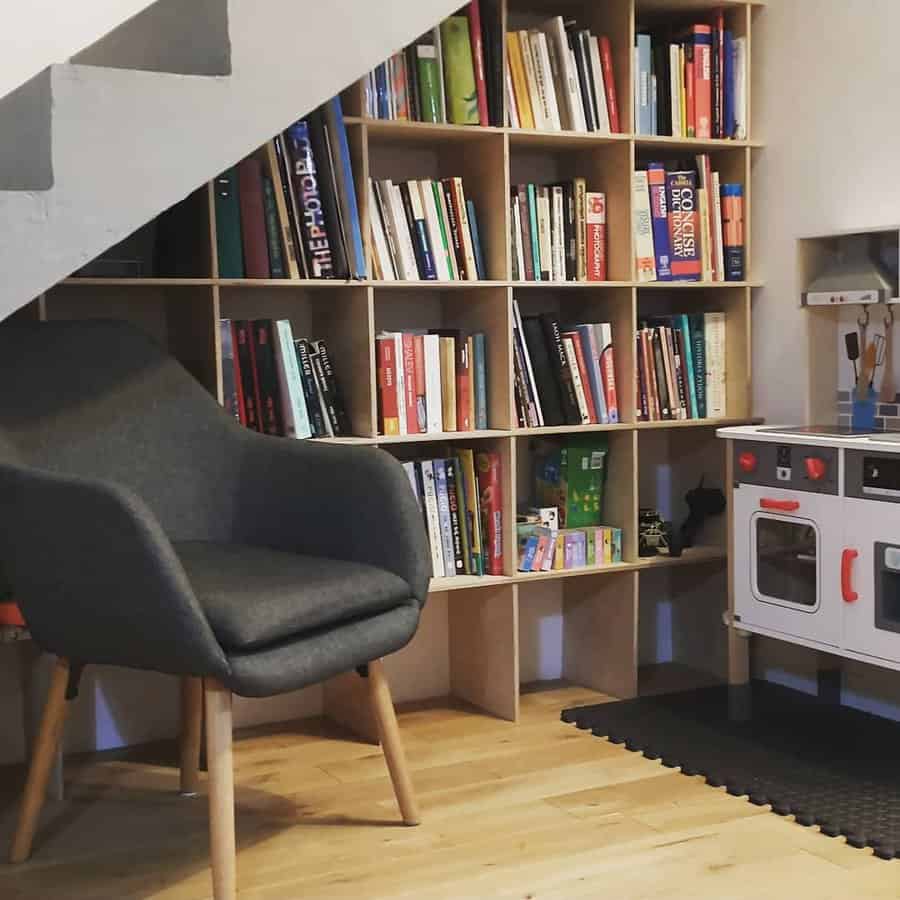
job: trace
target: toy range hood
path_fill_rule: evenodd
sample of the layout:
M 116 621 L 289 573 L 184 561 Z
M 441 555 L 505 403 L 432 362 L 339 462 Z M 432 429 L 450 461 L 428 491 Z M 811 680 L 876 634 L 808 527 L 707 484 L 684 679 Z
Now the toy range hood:
M 883 267 L 872 255 L 869 236 L 865 234 L 843 236 L 836 252 L 815 278 L 810 282 L 802 296 L 802 304 L 808 306 L 883 303 L 893 298 L 895 294 L 894 282 Z

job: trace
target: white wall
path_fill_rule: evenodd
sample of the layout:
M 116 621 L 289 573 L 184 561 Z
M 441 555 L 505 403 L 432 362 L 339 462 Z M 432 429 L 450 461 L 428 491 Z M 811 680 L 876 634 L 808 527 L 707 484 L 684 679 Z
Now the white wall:
M 766 143 L 754 162 L 753 211 L 754 276 L 765 281 L 754 302 L 754 412 L 773 422 L 800 422 L 805 419 L 806 375 L 803 366 L 806 342 L 795 269 L 795 241 L 800 235 L 897 223 L 900 219 L 900 179 L 896 176 L 900 130 L 895 97 L 900 78 L 900 56 L 896 51 L 896 36 L 900 28 L 900 4 L 894 0 L 770 0 L 768 7 L 757 14 L 753 35 L 754 80 L 752 122 L 754 135 Z M 848 665 L 845 700 L 892 715 L 900 693 L 900 676 L 870 667 Z M 772 678 L 811 688 L 816 655 L 793 647 L 761 642 L 755 655 L 758 668 Z
M 3 51 L 0 55 L 0 98 L 51 64 L 63 62 L 148 5 L 151 0 L 82 0 L 61 3 L 56 0 L 29 0 L 29 3 L 3 4 L 4 30 L 7 37 L 16 36 L 3 42 Z

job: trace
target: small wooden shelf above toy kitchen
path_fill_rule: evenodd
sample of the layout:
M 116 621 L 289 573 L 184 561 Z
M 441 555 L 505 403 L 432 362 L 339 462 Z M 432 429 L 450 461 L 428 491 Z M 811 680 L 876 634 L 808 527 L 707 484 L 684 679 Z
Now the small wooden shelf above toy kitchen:
M 846 336 L 855 332 L 861 358 L 870 342 L 877 345 L 879 362 L 873 384 L 877 394 L 876 423 L 878 428 L 899 429 L 900 350 L 895 322 L 900 316 L 894 308 L 900 301 L 900 229 L 899 225 L 858 229 L 800 238 L 797 248 L 798 277 L 801 303 L 807 310 L 807 361 L 809 376 L 807 406 L 807 421 L 819 424 L 849 424 L 855 379 L 853 364 L 848 356 Z

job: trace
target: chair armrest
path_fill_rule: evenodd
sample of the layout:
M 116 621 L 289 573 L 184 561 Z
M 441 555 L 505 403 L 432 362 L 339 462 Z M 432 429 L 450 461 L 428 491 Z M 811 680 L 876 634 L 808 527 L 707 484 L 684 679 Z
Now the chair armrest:
M 425 601 L 432 572 L 430 555 L 421 512 L 402 466 L 386 452 L 369 447 L 352 447 L 307 441 L 268 438 L 245 430 L 238 523 L 242 541 L 295 552 L 369 564 L 390 571 L 406 581 L 421 607 Z
M 118 665 L 170 673 L 226 677 L 229 665 L 194 595 L 181 564 L 151 511 L 134 493 L 112 482 L 63 475 L 19 465 L 0 464 L 0 505 L 6 518 L 0 537 L 0 561 L 10 578 L 30 629 L 42 648 L 77 662 Z

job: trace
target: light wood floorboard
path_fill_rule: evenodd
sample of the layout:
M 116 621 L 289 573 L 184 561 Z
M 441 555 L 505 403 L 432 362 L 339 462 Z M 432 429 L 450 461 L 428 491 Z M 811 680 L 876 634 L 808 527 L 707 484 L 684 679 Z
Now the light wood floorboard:
M 900 862 L 886 863 L 747 803 L 559 722 L 559 709 L 603 698 L 581 688 L 562 687 L 523 695 L 519 726 L 447 704 L 422 704 L 401 710 L 399 720 L 423 822 L 413 829 L 402 827 L 380 748 L 350 739 L 339 727 L 317 720 L 237 733 L 235 744 L 239 900 L 398 900 L 457 898 L 668 900 L 740 900 L 754 898 L 900 898 Z M 31 861 L 19 867 L 0 866 L 0 896 L 5 900 L 205 900 L 211 896 L 204 774 L 199 798 L 179 798 L 176 769 L 90 759 L 68 766 L 67 801 L 45 809 Z M 10 839 L 20 771 L 6 770 L 0 783 L 0 841 Z

